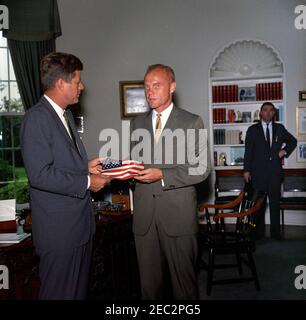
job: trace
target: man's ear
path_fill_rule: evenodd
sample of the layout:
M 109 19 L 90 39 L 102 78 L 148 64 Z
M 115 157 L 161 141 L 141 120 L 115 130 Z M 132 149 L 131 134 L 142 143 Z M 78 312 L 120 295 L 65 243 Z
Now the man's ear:
M 64 87 L 64 83 L 65 81 L 64 80 L 60 78 L 61 79 L 58 79 L 55 83 L 55 87 L 59 90 L 61 91 Z
M 170 92 L 173 93 L 174 93 L 174 92 L 176 89 L 176 82 L 172 82 L 170 86 Z

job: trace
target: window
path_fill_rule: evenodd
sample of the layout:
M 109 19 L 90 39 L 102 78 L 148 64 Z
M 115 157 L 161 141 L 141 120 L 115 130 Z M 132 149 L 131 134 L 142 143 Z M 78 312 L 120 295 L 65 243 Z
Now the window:
M 2 32 L 0 32 L 0 199 L 9 199 L 16 198 L 18 203 L 24 203 L 29 201 L 27 179 L 21 155 L 19 134 L 22 118 L 24 114 L 24 110 L 18 88 L 11 59 L 7 45 L 7 40 L 2 36 Z

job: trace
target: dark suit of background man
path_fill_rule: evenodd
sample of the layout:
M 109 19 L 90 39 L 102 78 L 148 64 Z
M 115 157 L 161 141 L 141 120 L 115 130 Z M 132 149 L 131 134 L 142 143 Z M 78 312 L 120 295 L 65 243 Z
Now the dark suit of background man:
M 44 89 L 44 95 L 37 104 L 27 111 L 21 129 L 21 145 L 23 158 L 30 185 L 33 239 L 36 250 L 40 258 L 39 273 L 41 283 L 39 299 L 86 299 L 91 253 L 92 236 L 95 230 L 94 217 L 91 204 L 90 191 L 99 191 L 110 179 L 97 174 L 101 168 L 99 159 L 88 161 L 85 149 L 79 137 L 71 112 L 65 110 L 68 105 L 77 103 L 81 92 L 84 88 L 81 78 L 82 63 L 78 58 L 72 55 L 63 53 L 52 53 L 44 57 L 41 63 L 41 79 Z M 67 112 L 67 119 L 63 112 Z
M 146 129 L 150 132 L 151 138 L 149 142 L 152 156 L 151 163 L 145 163 L 145 169 L 135 178 L 137 181 L 134 194 L 134 206 L 133 225 L 140 275 L 142 294 L 142 299 L 163 299 L 167 290 L 164 285 L 169 282 L 172 286 L 173 299 L 194 299 L 198 298 L 197 282 L 195 268 L 197 253 L 197 232 L 198 228 L 196 191 L 194 185 L 205 179 L 204 174 L 192 175 L 188 173 L 189 163 L 175 164 L 176 160 L 171 164 L 165 164 L 164 159 L 154 152 L 154 145 L 162 143 L 162 136 L 154 142 L 154 134 L 160 135 L 166 128 L 173 130 L 180 128 L 186 133 L 187 129 L 195 129 L 198 134 L 199 129 L 204 128 L 202 119 L 198 116 L 178 108 L 172 104 L 172 96 L 176 87 L 174 72 L 170 67 L 162 65 L 153 65 L 148 68 L 144 78 L 146 99 L 152 110 L 144 115 L 135 118 L 131 124 L 131 132 L 137 129 Z M 186 148 L 177 140 L 177 144 L 167 145 L 166 149 L 173 147 L 173 155 L 180 148 Z M 161 114 L 161 122 L 159 127 L 158 120 L 159 114 Z M 160 164 L 153 163 L 159 156 Z M 133 149 L 137 144 L 132 141 L 131 146 Z M 133 160 L 137 160 L 134 156 L 132 151 Z
M 276 111 L 274 106 L 271 102 L 266 102 L 261 106 L 260 115 L 261 121 L 249 127 L 246 134 L 244 164 L 244 177 L 246 181 L 251 180 L 255 189 L 259 190 L 266 191 L 269 199 L 270 219 L 270 235 L 274 238 L 280 238 L 280 194 L 281 184 L 283 177 L 282 161 L 283 157 L 289 157 L 297 145 L 296 139 L 287 131 L 283 125 L 274 122 Z M 259 237 L 264 236 L 265 229 L 264 214 L 266 205 L 265 201 L 261 214 L 258 217 L 259 219 L 257 227 Z

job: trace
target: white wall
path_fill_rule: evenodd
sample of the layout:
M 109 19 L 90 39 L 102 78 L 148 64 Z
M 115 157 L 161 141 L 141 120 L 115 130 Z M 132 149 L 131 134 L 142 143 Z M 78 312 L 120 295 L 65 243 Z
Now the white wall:
M 296 134 L 295 109 L 298 103 L 298 91 L 306 88 L 306 66 L 305 62 L 306 46 L 306 30 L 296 30 L 294 26 L 294 7 L 304 1 L 296 0 L 158 0 L 153 1 L 143 0 L 58 0 L 63 34 L 57 41 L 57 50 L 73 53 L 81 58 L 85 66 L 83 77 L 86 87 L 82 100 L 85 118 L 85 132 L 83 139 L 90 157 L 97 155 L 101 145 L 97 139 L 101 129 L 109 127 L 121 130 L 119 88 L 119 80 L 133 80 L 142 79 L 147 65 L 155 63 L 163 63 L 171 65 L 176 72 L 177 84 L 177 101 L 180 106 L 203 117 L 205 124 L 208 128 L 208 71 L 211 60 L 221 47 L 238 39 L 258 39 L 267 42 L 277 50 L 284 61 L 287 87 L 287 128 L 291 133 Z M 303 167 L 303 163 L 296 163 L 295 151 L 288 161 L 289 167 Z

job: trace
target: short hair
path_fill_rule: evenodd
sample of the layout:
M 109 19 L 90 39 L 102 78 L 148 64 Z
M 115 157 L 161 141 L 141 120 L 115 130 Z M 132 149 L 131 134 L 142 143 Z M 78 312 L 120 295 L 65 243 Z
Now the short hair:
M 83 65 L 79 58 L 71 54 L 64 53 L 58 52 L 52 52 L 44 57 L 41 61 L 40 68 L 41 77 L 41 81 L 43 88 L 44 92 L 49 89 L 53 87 L 58 79 L 62 79 L 67 82 L 71 81 L 74 75 L 75 71 L 79 71 L 83 70 Z
M 171 82 L 175 82 L 175 74 L 173 69 L 169 66 L 161 64 L 152 64 L 154 65 L 149 65 L 146 71 L 145 76 L 152 71 L 160 69 L 161 70 L 165 71 Z
M 260 109 L 260 113 L 262 111 L 263 107 L 267 105 L 268 106 L 272 106 L 274 111 L 276 111 L 276 109 L 273 103 L 271 102 L 267 102 L 269 101 L 265 102 L 264 102 L 261 107 Z

